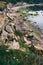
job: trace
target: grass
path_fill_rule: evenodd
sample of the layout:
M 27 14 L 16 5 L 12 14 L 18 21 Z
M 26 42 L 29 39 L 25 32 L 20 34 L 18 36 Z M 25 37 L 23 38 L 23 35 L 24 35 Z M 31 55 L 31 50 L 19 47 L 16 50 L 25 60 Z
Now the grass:
M 1 47 L 0 48 L 0 65 L 39 65 L 37 64 L 43 65 L 43 57 L 39 56 L 40 55 L 35 54 L 32 52 L 28 52 L 28 55 L 27 52 L 25 52 L 18 50 L 9 50 L 9 52 L 6 52 L 6 48 L 7 47 L 3 46 Z M 3 52 L 3 53 L 2 54 L 2 52 Z
M 23 48 L 27 48 L 28 47 L 24 44 L 26 43 L 24 43 L 19 39 L 18 41 L 21 47 Z
M 27 16 L 29 15 L 24 13 L 23 14 L 24 9 L 20 9 L 18 13 L 22 19 L 23 18 Z
M 17 36 L 23 37 L 21 36 L 25 35 L 20 32 L 21 31 L 16 31 L 13 33 Z
M 5 51 L 7 50 L 3 47 L 1 48 L 0 49 L 0 65 L 17 65 L 18 63 L 17 59 L 15 58 L 14 60 L 13 57 L 10 51 L 8 52 Z
M 40 62 L 40 65 L 43 65 L 43 56 L 41 56 L 33 52 L 34 50 L 35 49 L 31 50 L 19 39 L 18 41 L 20 45 L 22 48 L 22 49 L 25 48 L 26 49 L 25 53 L 24 51 L 16 50 L 15 49 L 13 50 L 5 51 L 8 50 L 8 47 L 4 45 L 5 43 L 1 46 L 0 47 L 0 65 L 38 65 Z M 31 48 L 33 48 L 32 46 Z M 40 60 L 40 61 L 39 62 L 39 60 Z

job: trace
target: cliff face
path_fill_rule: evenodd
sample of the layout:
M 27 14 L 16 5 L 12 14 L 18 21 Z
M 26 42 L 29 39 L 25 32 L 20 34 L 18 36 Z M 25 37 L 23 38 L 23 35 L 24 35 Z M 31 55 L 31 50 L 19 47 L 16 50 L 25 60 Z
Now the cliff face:
M 30 21 L 28 24 L 28 21 L 24 20 L 22 16 L 21 18 L 21 14 L 18 13 L 18 9 L 16 9 L 20 7 L 18 6 L 14 7 L 16 6 L 14 5 L 15 6 L 7 7 L 8 9 L 5 10 L 0 13 L 0 65 L 39 65 L 37 64 L 42 65 L 43 65 L 43 46 L 42 48 L 43 44 L 41 47 L 40 43 L 41 43 L 37 38 L 37 37 L 40 38 L 40 36 L 37 36 L 39 35 L 34 33 L 37 32 L 37 30 L 35 31 L 31 30 L 36 27 L 34 27 L 34 26 L 30 24 Z

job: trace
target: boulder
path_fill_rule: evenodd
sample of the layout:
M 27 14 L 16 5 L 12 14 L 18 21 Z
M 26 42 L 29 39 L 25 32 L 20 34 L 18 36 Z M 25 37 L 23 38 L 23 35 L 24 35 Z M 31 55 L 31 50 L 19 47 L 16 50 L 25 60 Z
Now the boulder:
M 5 31 L 9 33 L 13 33 L 12 27 L 8 25 L 5 27 Z
M 9 49 L 19 49 L 20 47 L 19 42 L 16 42 L 15 39 L 12 43 L 8 44 L 9 46 L 8 50 Z

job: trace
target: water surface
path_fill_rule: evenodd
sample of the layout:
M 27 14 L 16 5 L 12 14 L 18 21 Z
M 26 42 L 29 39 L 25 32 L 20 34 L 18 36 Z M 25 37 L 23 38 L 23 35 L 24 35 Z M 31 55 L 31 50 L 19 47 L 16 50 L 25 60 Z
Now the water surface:
M 43 31 L 43 6 L 33 6 L 26 8 L 30 11 L 27 12 L 31 15 L 26 18 L 32 22 L 30 23 L 32 23 L 37 26 Z M 36 14 L 38 15 L 33 15 Z M 35 22 L 36 22 L 36 23 L 35 24 Z

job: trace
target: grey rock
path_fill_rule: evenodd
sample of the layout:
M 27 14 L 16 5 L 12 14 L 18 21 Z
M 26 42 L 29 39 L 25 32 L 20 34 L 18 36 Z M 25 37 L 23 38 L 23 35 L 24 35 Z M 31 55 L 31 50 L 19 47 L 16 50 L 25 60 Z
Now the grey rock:
M 9 25 L 8 24 L 5 28 L 5 31 L 9 33 L 13 33 L 12 27 Z

